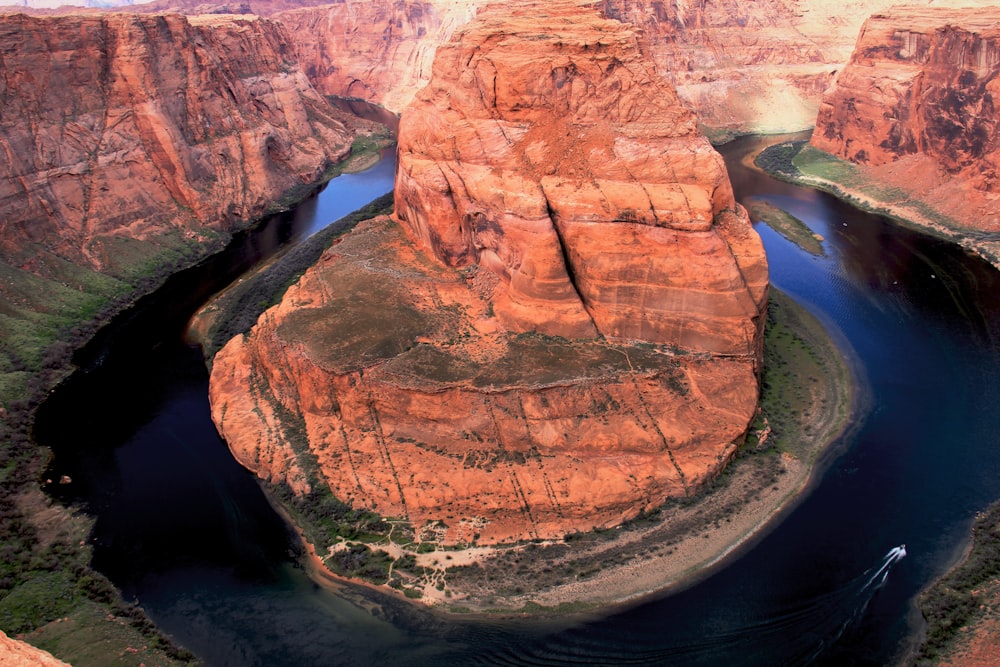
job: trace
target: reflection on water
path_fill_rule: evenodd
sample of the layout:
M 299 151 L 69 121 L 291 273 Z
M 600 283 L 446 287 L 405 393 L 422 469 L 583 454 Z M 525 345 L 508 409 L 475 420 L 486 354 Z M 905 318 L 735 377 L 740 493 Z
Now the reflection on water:
M 738 197 L 758 196 L 791 212 L 824 237 L 825 256 L 809 256 L 764 226 L 758 227 L 767 249 L 774 283 L 810 308 L 847 342 L 865 371 L 872 404 L 862 424 L 826 463 L 819 484 L 778 526 L 713 576 L 693 587 L 585 622 L 445 618 L 362 587 L 317 585 L 295 566 L 296 544 L 249 474 L 236 465 L 211 425 L 206 398 L 207 377 L 197 351 L 182 344 L 180 333 L 197 300 L 186 295 L 216 290 L 235 276 L 217 266 L 175 280 L 87 353 L 103 360 L 58 393 L 42 412 L 37 433 L 57 452 L 57 467 L 73 476 L 75 491 L 97 514 L 95 565 L 144 605 L 158 624 L 211 665 L 416 664 L 884 664 L 893 660 L 912 633 L 911 601 L 920 588 L 941 572 L 963 542 L 972 515 L 1000 495 L 1000 420 L 989 407 L 1000 399 L 997 334 L 1000 330 L 997 273 L 954 247 L 902 230 L 814 191 L 796 188 L 738 166 L 738 156 L 760 142 L 747 138 L 725 147 Z M 327 219 L 325 197 L 351 197 L 333 186 L 300 214 Z M 295 229 L 269 233 L 285 239 L 306 233 L 300 220 Z M 907 558 L 889 557 L 904 542 Z M 367 201 L 367 193 L 346 205 L 352 209 Z M 378 181 L 391 188 L 391 168 Z

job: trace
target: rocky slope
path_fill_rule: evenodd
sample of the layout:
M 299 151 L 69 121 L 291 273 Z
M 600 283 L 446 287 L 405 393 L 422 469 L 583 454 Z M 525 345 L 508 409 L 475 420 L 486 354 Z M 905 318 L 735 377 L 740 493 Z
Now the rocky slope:
M 977 229 L 1000 230 L 996 192 L 999 186 L 997 169 L 1000 162 L 1000 133 L 993 100 L 1000 87 L 1000 11 L 995 8 L 955 10 L 901 7 L 871 17 L 864 25 L 852 58 L 824 98 L 811 143 L 826 152 L 868 167 L 868 173 L 876 180 L 919 192 L 919 198 L 964 224 Z
M 91 322 L 112 304 L 125 302 L 173 270 L 219 248 L 227 234 L 315 186 L 334 164 L 350 152 L 353 138 L 367 125 L 335 109 L 313 88 L 295 60 L 286 31 L 278 24 L 258 17 L 104 14 L 35 17 L 17 14 L 0 15 L 0 406 L 1 419 L 14 401 L 31 400 L 48 390 L 42 372 L 62 368 L 72 345 L 81 343 Z
M 633 30 L 599 15 L 592 3 L 564 0 L 485 10 L 436 55 L 431 83 L 402 115 L 396 218 L 376 221 L 332 248 L 246 336 L 232 340 L 215 358 L 210 389 L 214 419 L 239 460 L 265 478 L 304 491 L 324 487 L 353 505 L 404 518 L 446 542 L 490 542 L 552 537 L 618 523 L 671 497 L 686 496 L 717 474 L 731 457 L 754 415 L 767 271 L 762 246 L 733 197 L 724 166 L 672 89 L 654 74 Z
M 660 73 L 673 83 L 681 97 L 695 109 L 701 123 L 718 133 L 767 133 L 797 131 L 813 127 L 821 94 L 848 58 L 863 20 L 869 15 L 897 4 L 899 0 L 765 0 L 756 2 L 695 0 L 603 0 L 606 14 L 641 27 Z M 982 0 L 931 0 L 923 5 L 956 6 L 990 4 Z
M 0 17 L 0 96 L 3 100 L 0 129 L 0 206 L 5 214 L 0 224 L 0 250 L 20 268 L 30 263 L 36 247 L 101 271 L 110 264 L 119 239 L 146 239 L 166 234 L 197 235 L 200 228 L 225 229 L 258 216 L 288 191 L 316 182 L 330 165 L 348 154 L 353 132 L 312 87 L 292 58 L 289 39 L 277 24 L 258 18 L 109 15 L 39 18 L 17 15 Z

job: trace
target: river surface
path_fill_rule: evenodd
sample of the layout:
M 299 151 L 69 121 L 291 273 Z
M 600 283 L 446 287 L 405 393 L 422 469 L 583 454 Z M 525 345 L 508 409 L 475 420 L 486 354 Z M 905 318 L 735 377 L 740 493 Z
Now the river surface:
M 441 617 L 361 586 L 317 586 L 295 563 L 296 539 L 265 499 L 253 477 L 235 463 L 211 423 L 207 401 L 207 376 L 199 350 L 184 343 L 184 325 L 201 302 L 276 248 L 340 216 L 328 207 L 350 212 L 392 187 L 391 159 L 362 177 L 366 190 L 346 175 L 336 179 L 315 199 L 251 237 L 240 240 L 229 254 L 182 273 L 117 321 L 78 356 L 82 370 L 44 405 L 36 435 L 57 453 L 53 471 L 73 477 L 64 498 L 85 503 L 96 516 L 94 565 L 143 606 L 160 627 L 210 665 L 533 664 L 879 665 L 895 662 L 911 647 L 921 625 L 911 602 L 920 590 L 953 563 L 966 543 L 973 515 L 1000 496 L 1000 335 L 1000 273 L 953 246 L 900 228 L 821 193 L 785 184 L 740 166 L 740 155 L 775 138 L 747 138 L 723 146 L 738 197 L 759 196 L 792 213 L 824 237 L 824 256 L 811 256 L 760 224 L 774 283 L 823 319 L 864 375 L 866 406 L 850 433 L 823 460 L 814 487 L 779 523 L 697 585 L 585 621 L 479 620 Z

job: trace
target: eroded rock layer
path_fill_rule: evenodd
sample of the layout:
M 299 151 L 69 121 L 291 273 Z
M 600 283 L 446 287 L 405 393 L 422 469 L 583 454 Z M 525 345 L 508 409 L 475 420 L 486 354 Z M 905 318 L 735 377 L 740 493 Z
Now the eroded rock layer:
M 862 164 L 881 164 L 920 152 L 954 173 L 970 167 L 978 170 L 983 159 L 990 159 L 996 151 L 998 119 L 992 104 L 1000 84 L 997 77 L 1000 58 L 1000 10 L 937 11 L 900 8 L 890 14 L 875 15 L 865 23 L 852 58 L 822 103 L 812 144 L 829 152 Z M 994 175 L 986 172 L 982 185 L 987 189 Z M 989 172 L 995 171 L 995 159 L 990 161 Z
M 200 228 L 225 229 L 260 215 L 288 190 L 317 181 L 326 168 L 349 152 L 352 132 L 296 66 L 287 34 L 276 23 L 254 17 L 107 14 L 40 18 L 17 15 L 0 16 L 0 204 L 0 245 L 7 258 L 18 258 L 39 245 L 65 259 L 99 270 L 120 259 L 122 238 L 143 240 L 166 234 L 196 235 Z
M 1000 130 L 994 102 L 1000 89 L 1000 10 L 994 8 L 954 10 L 900 7 L 872 17 L 866 22 L 849 63 L 823 99 L 811 143 L 822 150 L 871 168 L 875 178 L 907 188 L 919 183 L 923 199 L 970 226 L 995 228 L 999 224 L 992 215 L 977 215 L 973 209 L 996 211 L 994 192 L 1000 187 L 997 170 L 1000 159 Z
M 754 354 L 758 341 L 759 315 L 768 275 L 763 253 L 742 209 L 735 203 L 723 161 L 697 129 L 694 116 L 653 71 L 633 31 L 624 24 L 599 17 L 586 3 L 564 3 L 557 12 L 528 2 L 518 11 L 488 9 L 454 41 L 438 50 L 433 80 L 406 110 L 401 123 L 396 194 L 396 216 L 429 252 L 451 267 L 483 265 L 501 280 L 493 294 L 497 316 L 508 329 L 572 337 L 605 336 L 676 344 L 695 350 L 732 354 Z
M 431 83 L 402 115 L 396 211 L 403 225 L 384 218 L 356 231 L 329 251 L 246 336 L 232 340 L 214 360 L 210 391 L 214 421 L 240 461 L 266 479 L 287 484 L 301 493 L 327 487 L 343 501 L 409 520 L 419 529 L 434 525 L 445 542 L 488 542 L 550 537 L 619 523 L 672 497 L 685 496 L 715 476 L 730 459 L 756 411 L 761 317 L 766 302 L 767 269 L 762 246 L 732 194 L 722 160 L 696 130 L 693 116 L 653 73 L 630 27 L 601 17 L 592 3 L 565 0 L 486 10 L 437 54 Z
M 294 45 L 298 58 L 313 84 L 324 94 L 360 99 L 379 104 L 395 112 L 400 112 L 429 78 L 436 48 L 449 40 L 455 29 L 471 20 L 484 0 L 451 0 L 444 2 L 433 0 L 347 0 L 324 6 L 283 12 L 274 16 L 295 35 Z

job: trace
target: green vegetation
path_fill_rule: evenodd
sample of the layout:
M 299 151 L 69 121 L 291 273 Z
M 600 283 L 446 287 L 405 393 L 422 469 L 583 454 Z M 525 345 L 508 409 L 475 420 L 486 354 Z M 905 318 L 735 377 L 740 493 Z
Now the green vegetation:
M 902 224 L 916 227 L 924 231 L 956 241 L 963 238 L 984 239 L 989 235 L 962 228 L 957 221 L 940 213 L 901 188 L 888 185 L 867 175 L 864 168 L 818 149 L 803 141 L 778 143 L 765 149 L 755 159 L 755 164 L 777 178 L 828 192 L 848 202 L 857 208 L 890 218 Z
M 920 662 L 934 662 L 950 654 L 961 645 L 967 630 L 982 618 L 988 617 L 996 621 L 998 612 L 997 603 L 1000 598 L 1000 501 L 987 509 L 975 521 L 972 547 L 964 561 L 939 580 L 921 595 L 919 605 L 928 625 L 926 637 L 917 657 Z
M 765 332 L 764 367 L 761 386 L 760 413 L 748 438 L 746 448 L 758 448 L 759 434 L 770 430 L 766 443 L 769 448 L 788 452 L 807 461 L 815 438 L 820 435 L 826 425 L 844 420 L 850 406 L 846 404 L 832 404 L 826 384 L 831 383 L 837 387 L 850 387 L 852 382 L 847 369 L 839 359 L 830 358 L 830 354 L 840 354 L 831 346 L 821 348 L 818 342 L 827 335 L 821 324 L 783 293 L 772 288 L 768 309 L 768 320 Z
M 763 200 L 755 198 L 748 198 L 744 203 L 752 220 L 763 222 L 801 249 L 814 255 L 824 255 L 821 237 L 813 232 L 804 222 L 780 208 Z

